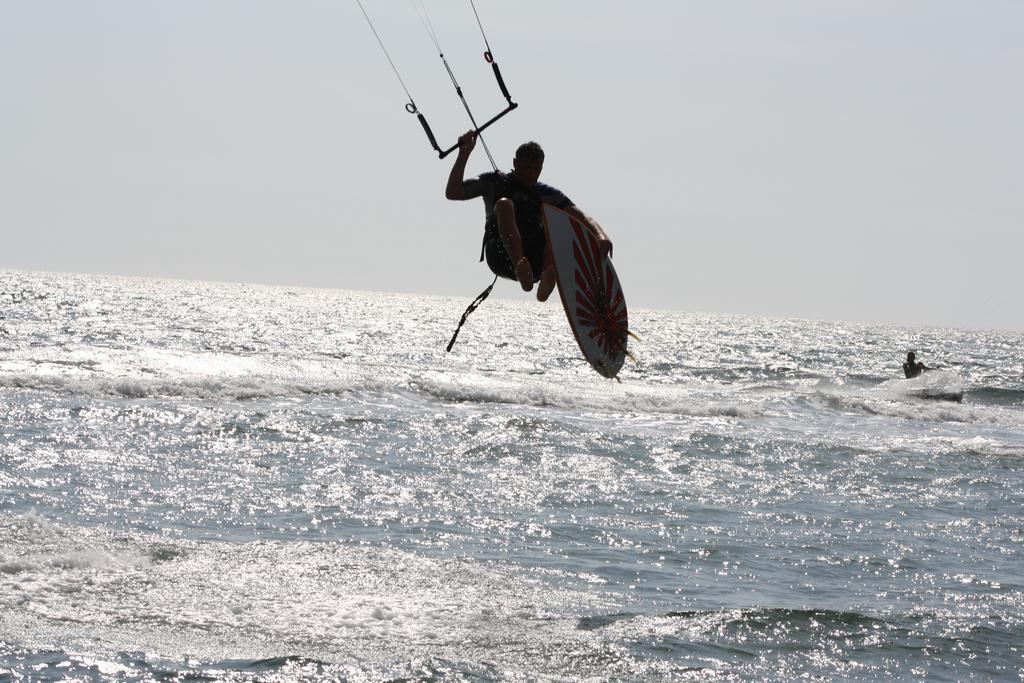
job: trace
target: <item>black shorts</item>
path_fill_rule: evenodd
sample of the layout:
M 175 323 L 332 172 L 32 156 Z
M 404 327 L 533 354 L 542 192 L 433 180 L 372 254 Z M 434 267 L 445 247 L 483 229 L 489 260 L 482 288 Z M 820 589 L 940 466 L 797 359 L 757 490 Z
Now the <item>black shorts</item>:
M 500 277 L 514 280 L 518 280 L 511 260 L 499 238 L 496 236 L 492 239 L 488 239 L 484 248 L 486 262 L 492 272 Z M 523 248 L 525 256 L 530 260 L 534 282 L 539 282 L 544 266 L 544 256 L 546 248 L 546 241 L 543 237 L 539 240 L 534 239 L 529 241 L 524 240 Z

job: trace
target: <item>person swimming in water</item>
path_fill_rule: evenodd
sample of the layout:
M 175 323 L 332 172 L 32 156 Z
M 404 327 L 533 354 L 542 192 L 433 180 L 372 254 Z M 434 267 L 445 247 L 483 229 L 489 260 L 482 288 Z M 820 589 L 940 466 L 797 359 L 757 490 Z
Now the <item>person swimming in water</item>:
M 553 258 L 548 247 L 541 216 L 542 204 L 547 203 L 563 210 L 572 215 L 591 231 L 598 240 L 602 255 L 611 255 L 613 245 L 599 224 L 576 207 L 566 195 L 556 188 L 538 181 L 544 163 L 544 152 L 537 142 L 526 142 L 517 149 L 511 173 L 489 172 L 468 180 L 464 179 L 466 163 L 476 143 L 476 132 L 470 131 L 459 138 L 459 151 L 448 178 L 445 197 L 456 202 L 483 196 L 486 213 L 485 233 L 481 260 L 486 260 L 489 268 L 497 276 L 518 281 L 527 293 L 538 283 L 537 300 L 546 301 L 557 282 Z
M 906 360 L 903 364 L 903 368 L 906 378 L 909 379 L 919 376 L 922 372 L 930 369 L 922 362 L 916 360 L 915 352 L 909 351 L 907 354 Z

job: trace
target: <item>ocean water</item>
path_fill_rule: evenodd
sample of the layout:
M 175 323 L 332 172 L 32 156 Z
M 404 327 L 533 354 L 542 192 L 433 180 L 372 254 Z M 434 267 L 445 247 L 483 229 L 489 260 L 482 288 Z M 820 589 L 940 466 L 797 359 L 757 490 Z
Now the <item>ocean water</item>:
M 443 349 L 468 299 L 358 292 L 0 271 L 0 680 L 793 680 L 1022 680 L 1024 672 L 1024 334 L 631 310 L 634 356 L 616 382 L 601 378 L 582 361 L 558 304 L 490 299 L 469 319 L 452 354 Z M 907 349 L 944 368 L 911 383 L 897 378 Z M 921 388 L 963 393 L 962 403 L 922 398 Z

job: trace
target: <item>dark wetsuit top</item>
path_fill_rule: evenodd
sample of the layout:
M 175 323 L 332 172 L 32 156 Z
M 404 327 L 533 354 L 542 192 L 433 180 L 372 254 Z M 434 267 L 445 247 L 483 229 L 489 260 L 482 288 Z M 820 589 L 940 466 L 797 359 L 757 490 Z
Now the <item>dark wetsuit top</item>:
M 906 362 L 902 365 L 907 379 L 913 378 L 919 376 L 926 368 L 923 362 L 909 363 L 911 362 Z
M 561 209 L 570 208 L 574 204 L 564 193 L 549 185 L 538 182 L 533 188 L 525 188 L 518 183 L 513 173 L 489 172 L 463 182 L 464 198 L 484 197 L 486 216 L 484 240 L 484 254 L 490 270 L 501 277 L 516 279 L 515 270 L 503 246 L 498 232 L 494 206 L 498 199 L 505 197 L 514 202 L 516 221 L 521 236 L 524 254 L 530 261 L 535 281 L 539 279 L 542 273 L 546 243 L 541 215 L 541 204 L 546 203 Z

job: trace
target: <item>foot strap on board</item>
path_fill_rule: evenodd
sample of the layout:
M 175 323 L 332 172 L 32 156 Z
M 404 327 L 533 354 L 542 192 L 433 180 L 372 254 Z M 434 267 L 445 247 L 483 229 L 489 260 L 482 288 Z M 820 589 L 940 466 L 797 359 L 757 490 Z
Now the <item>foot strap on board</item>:
M 446 351 L 450 353 L 461 329 L 465 323 L 469 315 L 487 298 L 496 282 L 498 276 L 496 275 L 491 284 L 469 305 L 463 314 L 447 346 Z

